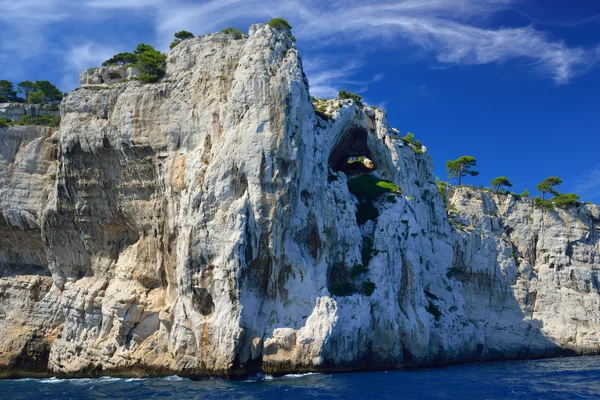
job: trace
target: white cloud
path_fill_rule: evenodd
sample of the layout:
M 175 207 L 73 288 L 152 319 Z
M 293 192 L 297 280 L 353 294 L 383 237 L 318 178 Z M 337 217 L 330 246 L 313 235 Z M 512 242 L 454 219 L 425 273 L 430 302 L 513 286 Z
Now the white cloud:
M 600 198 L 600 164 L 597 167 L 590 171 L 585 174 L 579 178 L 574 186 L 573 191 L 580 196 L 584 201 L 589 199 L 598 201 Z
M 600 47 L 587 48 L 570 46 L 531 26 L 494 27 L 494 18 L 500 11 L 518 10 L 519 0 L 410 0 L 380 1 L 373 5 L 357 0 L 332 0 L 326 3 L 315 0 L 208 0 L 201 3 L 189 0 L 84 0 L 75 3 L 64 0 L 0 0 L 0 55 L 0 69 L 19 69 L 18 61 L 47 52 L 51 43 L 48 31 L 60 36 L 60 24 L 83 20 L 91 26 L 100 21 L 127 10 L 129 17 L 147 21 L 153 27 L 159 47 L 166 49 L 173 32 L 184 29 L 200 34 L 208 33 L 230 25 L 238 25 L 269 20 L 272 16 L 282 16 L 290 19 L 306 60 L 333 49 L 361 48 L 361 55 L 353 57 L 356 61 L 338 61 L 324 65 L 325 69 L 307 68 L 313 89 L 321 94 L 331 94 L 343 84 L 341 72 L 352 74 L 369 53 L 381 47 L 395 47 L 414 58 L 415 53 L 435 60 L 438 66 L 490 64 L 516 60 L 561 84 L 568 83 L 572 78 L 585 73 L 600 62 Z M 102 40 L 91 36 L 88 40 Z M 366 89 L 366 85 L 359 85 L 359 89 Z
M 116 53 L 114 48 L 105 46 L 92 42 L 87 42 L 87 43 L 75 46 L 70 49 L 67 54 L 66 57 L 68 64 L 77 70 L 81 71 L 87 68 L 93 67 L 98 65 Z
M 83 44 L 72 46 L 64 55 L 65 60 L 64 67 L 64 77 L 62 83 L 62 87 L 73 88 L 79 86 L 79 73 L 88 68 L 94 67 L 99 65 L 117 52 L 114 48 L 96 43 L 92 42 L 88 42 Z

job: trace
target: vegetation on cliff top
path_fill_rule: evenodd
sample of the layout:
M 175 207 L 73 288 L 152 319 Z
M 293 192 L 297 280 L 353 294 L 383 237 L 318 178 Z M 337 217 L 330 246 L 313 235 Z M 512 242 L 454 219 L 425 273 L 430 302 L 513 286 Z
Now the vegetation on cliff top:
M 221 31 L 221 32 L 226 34 L 233 35 L 235 41 L 243 38 L 244 36 L 243 32 L 240 30 L 229 26 Z
M 356 94 L 349 92 L 345 90 L 340 90 L 338 93 L 338 99 L 349 99 L 354 100 L 359 107 L 362 107 L 363 105 L 362 101 L 362 97 Z
M 184 40 L 194 38 L 194 34 L 188 31 L 183 30 L 178 32 L 174 33 L 175 38 L 173 42 L 170 45 L 170 49 L 172 49 L 178 45 Z
M 513 186 L 513 185 L 506 176 L 500 176 L 491 180 L 492 190 L 494 190 L 497 194 L 501 189 L 502 188 L 508 188 Z
M 564 208 L 578 204 L 579 196 L 574 193 L 561 193 L 555 188 L 562 184 L 562 180 L 555 176 L 550 176 L 537 185 L 536 189 L 541 193 L 541 197 L 537 196 L 533 198 L 533 205 L 544 210 L 551 210 L 557 207 Z M 468 156 L 463 156 L 456 160 L 447 162 L 449 178 L 459 177 L 459 187 L 461 187 L 460 182 L 460 176 L 472 175 L 479 173 L 471 169 L 475 164 L 475 158 Z M 513 186 L 512 182 L 505 176 L 500 176 L 491 180 L 491 190 L 496 193 L 509 193 L 507 189 Z M 445 183 L 436 178 L 436 182 L 438 190 L 446 203 L 445 192 Z M 525 189 L 521 194 L 510 193 L 518 198 L 528 198 L 530 195 L 529 190 Z M 550 194 L 554 197 L 548 199 L 545 197 Z M 479 190 L 490 190 L 480 186 Z M 459 169 L 462 165 L 463 170 Z M 449 164 L 452 168 L 448 167 Z
M 296 39 L 292 34 L 292 27 L 288 22 L 288 21 L 282 18 L 273 18 L 266 24 L 269 26 L 274 29 L 283 33 L 287 36 L 295 43 Z
M 12 102 L 34 104 L 55 104 L 60 102 L 63 97 L 63 93 L 53 84 L 46 80 L 40 80 L 33 82 L 28 80 L 21 82 L 17 85 L 17 90 L 15 90 L 14 85 L 11 81 L 5 80 L 0 80 L 0 103 Z
M 476 159 L 471 156 L 462 156 L 455 160 L 451 160 L 447 161 L 446 165 L 448 177 L 451 178 L 457 177 L 459 187 L 461 184 L 462 178 L 466 176 L 476 176 L 480 173 L 474 169 L 476 165 Z
M 167 55 L 156 50 L 152 45 L 142 43 L 137 46 L 133 53 L 119 53 L 107 60 L 102 64 L 103 66 L 114 65 L 124 66 L 128 65 L 136 67 L 140 70 L 140 81 L 144 83 L 151 83 L 156 82 L 166 74 L 165 66 Z M 178 33 L 185 32 L 186 31 L 182 31 Z M 186 36 L 182 34 L 181 36 Z

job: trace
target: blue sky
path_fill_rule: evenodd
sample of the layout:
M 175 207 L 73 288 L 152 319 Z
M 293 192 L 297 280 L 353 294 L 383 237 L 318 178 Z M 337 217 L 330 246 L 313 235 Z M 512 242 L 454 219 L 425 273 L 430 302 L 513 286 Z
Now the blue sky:
M 150 43 L 166 51 L 175 31 L 185 29 L 200 35 L 220 30 L 230 25 L 245 30 L 253 23 L 267 21 L 273 17 L 283 17 L 291 22 L 314 96 L 333 97 L 342 88 L 361 94 L 367 103 L 386 108 L 391 124 L 405 133 L 411 131 L 427 146 L 435 161 L 437 175 L 445 177 L 444 162 L 466 154 L 477 157 L 480 175 L 465 182 L 486 186 L 494 176 L 506 175 L 514 182 L 517 193 L 527 188 L 534 194 L 536 184 L 547 176 L 556 175 L 563 179 L 562 191 L 576 191 L 583 200 L 600 201 L 600 0 L 451 0 L 403 0 L 370 2 L 351 0 L 316 1 L 312 0 L 229 0 L 207 1 L 175 0 L 0 0 L 0 78 L 14 81 L 48 79 L 66 91 L 77 87 L 79 71 L 95 66 L 115 53 L 132 50 L 139 42 Z

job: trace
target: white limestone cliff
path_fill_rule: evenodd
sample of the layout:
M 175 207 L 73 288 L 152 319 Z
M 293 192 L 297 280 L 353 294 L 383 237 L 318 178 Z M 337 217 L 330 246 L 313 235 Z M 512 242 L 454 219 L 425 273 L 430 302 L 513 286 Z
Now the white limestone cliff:
M 68 94 L 62 103 L 60 131 L 37 127 L 0 128 L 2 146 L 0 180 L 0 372 L 4 376 L 44 373 L 72 375 L 119 374 L 226 374 L 384 368 L 491 359 L 598 353 L 600 209 L 592 204 L 547 211 L 535 209 L 529 200 L 466 188 L 449 189 L 446 194 L 453 207 L 448 218 L 445 203 L 433 179 L 433 165 L 427 149 L 405 143 L 388 124 L 384 112 L 345 100 L 323 101 L 324 115 L 316 116 L 298 52 L 289 38 L 265 25 L 253 25 L 248 38 L 239 39 L 220 33 L 183 41 L 169 53 L 166 78 L 160 83 L 143 85 L 135 81 L 102 82 L 107 87 L 91 86 L 102 71 L 87 71 L 81 76 L 83 87 Z M 378 215 L 360 225 L 357 220 L 357 198 L 348 190 L 348 180 L 356 176 L 345 160 L 367 157 L 365 172 L 394 183 L 403 191 L 382 196 L 374 202 Z M 345 296 L 331 294 L 336 286 L 355 289 Z M 367 268 L 361 273 L 351 273 L 360 264 Z M 376 285 L 369 295 L 368 281 Z
M 13 103 L 0 103 L 0 119 L 8 119 L 14 121 L 19 121 L 26 115 L 31 117 L 47 115 L 56 116 L 60 116 L 59 106 L 55 104 L 50 105 L 48 104 L 35 104 Z

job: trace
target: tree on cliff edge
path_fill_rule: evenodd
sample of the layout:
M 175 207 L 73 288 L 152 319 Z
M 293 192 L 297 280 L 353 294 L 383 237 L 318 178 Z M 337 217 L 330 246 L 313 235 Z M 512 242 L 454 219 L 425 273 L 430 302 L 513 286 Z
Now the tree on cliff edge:
M 17 85 L 18 89 L 18 93 L 22 94 L 25 99 L 27 99 L 28 98 L 30 93 L 36 90 L 36 86 L 35 83 L 29 80 L 24 80 L 26 81 L 21 82 Z
M 165 71 L 164 66 L 167 56 L 154 48 L 150 45 L 142 43 L 138 45 L 134 53 L 137 55 L 137 65 L 139 68 L 141 73 L 140 80 L 144 83 L 149 83 L 156 82 L 165 75 Z
M 270 27 L 278 31 L 282 32 L 287 36 L 294 42 L 296 41 L 295 37 L 292 34 L 292 26 L 285 19 L 281 18 L 274 18 L 266 24 L 270 26 Z
M 536 189 L 542 193 L 542 200 L 546 200 L 545 199 L 546 192 L 556 196 L 560 193 L 554 188 L 559 185 L 562 184 L 562 180 L 555 176 L 551 176 L 546 179 L 536 186 Z
M 492 190 L 493 190 L 497 193 L 499 192 L 501 188 L 508 188 L 513 186 L 513 185 L 506 176 L 500 176 L 491 180 Z
M 462 177 L 467 176 L 475 176 L 479 175 L 479 172 L 473 169 L 476 165 L 476 159 L 471 156 L 463 156 L 455 160 L 451 160 L 447 161 L 446 165 L 448 177 L 451 178 L 458 177 L 458 186 L 462 185 L 461 184 Z
M 52 104 L 61 101 L 63 97 L 63 93 L 54 85 L 50 82 L 46 80 L 39 81 L 39 80 L 35 82 L 35 89 L 42 92 L 44 95 L 44 103 L 48 103 Z
M 13 83 L 7 80 L 0 80 L 0 103 L 13 102 L 18 101 L 17 93 L 14 89 Z
M 119 53 L 107 60 L 102 64 L 103 66 L 114 65 L 123 66 L 129 64 L 135 64 L 137 61 L 137 55 L 133 53 L 127 52 L 122 52 L 124 53 Z
M 174 41 L 170 44 L 170 49 L 172 49 L 178 45 L 184 40 L 194 38 L 194 36 L 191 32 L 183 30 L 183 31 L 176 32 L 174 35 L 175 37 Z

